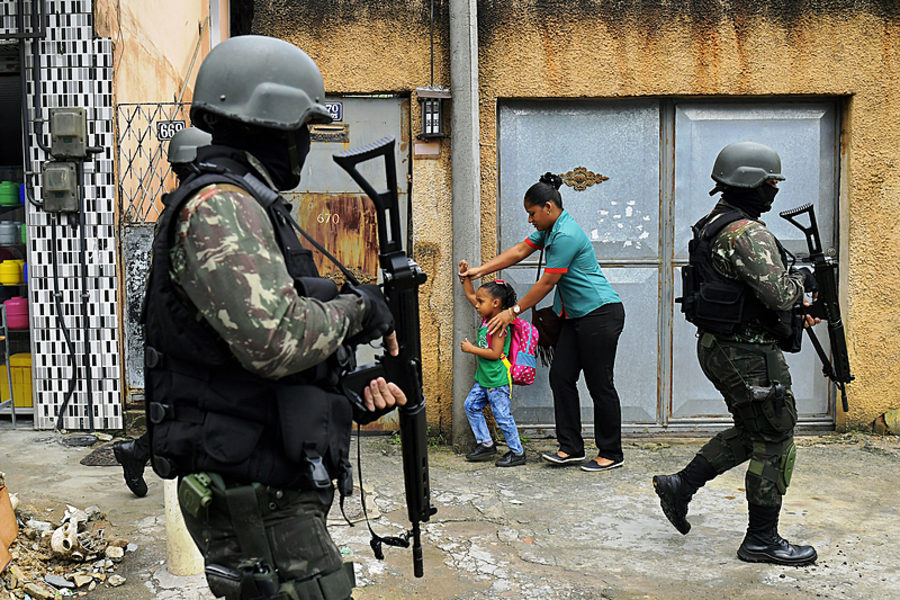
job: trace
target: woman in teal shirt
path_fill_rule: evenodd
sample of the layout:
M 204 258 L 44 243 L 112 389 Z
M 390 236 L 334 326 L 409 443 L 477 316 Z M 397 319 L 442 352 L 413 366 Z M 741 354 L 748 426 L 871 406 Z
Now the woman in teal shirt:
M 546 265 L 543 275 L 515 306 L 491 319 L 487 325 L 492 332 L 506 327 L 522 312 L 536 305 L 556 286 L 553 310 L 565 319 L 550 371 L 559 451 L 541 456 L 547 462 L 560 465 L 579 464 L 584 471 L 603 471 L 623 466 L 621 441 L 621 407 L 613 379 L 614 365 L 618 340 L 624 326 L 625 314 L 621 300 L 600 269 L 591 242 L 569 213 L 563 209 L 559 188 L 563 181 L 555 174 L 547 173 L 525 193 L 524 207 L 536 232 L 480 267 L 470 268 L 461 275 L 475 279 L 518 263 L 537 250 L 544 249 Z M 581 431 L 581 411 L 577 382 L 582 371 L 593 402 L 595 434 L 598 456 L 586 462 L 585 446 Z

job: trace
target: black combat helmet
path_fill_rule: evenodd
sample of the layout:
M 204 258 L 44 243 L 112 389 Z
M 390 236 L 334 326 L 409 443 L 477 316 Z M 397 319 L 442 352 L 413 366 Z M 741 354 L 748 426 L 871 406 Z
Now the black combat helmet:
M 258 127 L 283 131 L 297 130 L 308 123 L 329 123 L 333 120 L 323 103 L 325 96 L 323 79 L 317 66 L 307 54 L 292 44 L 276 38 L 261 36 L 247 35 L 228 39 L 215 47 L 204 60 L 198 71 L 190 114 L 194 125 L 212 133 L 219 117 Z
M 212 135 L 195 127 L 191 126 L 180 130 L 173 136 L 169 143 L 167 156 L 169 164 L 176 165 L 183 165 L 194 161 L 197 155 L 197 148 L 206 146 L 212 143 Z
M 756 188 L 769 179 L 780 180 L 786 179 L 781 172 L 781 160 L 777 152 L 765 145 L 753 142 L 739 142 L 730 144 L 721 150 L 716 159 L 711 176 L 713 180 L 722 186 L 731 186 L 739 188 Z

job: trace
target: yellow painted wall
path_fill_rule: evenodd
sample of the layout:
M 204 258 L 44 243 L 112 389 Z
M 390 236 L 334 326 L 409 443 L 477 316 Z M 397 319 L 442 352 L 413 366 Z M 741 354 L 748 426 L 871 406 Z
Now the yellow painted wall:
M 192 96 L 192 88 L 198 66 L 209 49 L 209 30 L 205 32 L 193 69 L 189 74 L 191 62 L 200 39 L 200 32 L 209 15 L 208 1 L 162 0 L 94 0 L 95 29 L 98 36 L 112 39 L 114 46 L 114 98 L 116 103 L 171 102 L 178 100 L 186 78 L 188 82 L 183 99 L 188 102 Z
M 850 414 L 838 414 L 839 426 L 867 426 L 887 409 L 900 406 L 900 378 L 896 365 L 900 331 L 899 311 L 891 300 L 900 290 L 900 265 L 893 257 L 900 240 L 897 222 L 900 206 L 900 126 L 900 3 L 864 2 L 832 2 L 833 10 L 799 11 L 794 1 L 662 3 L 554 2 L 557 11 L 541 10 L 530 0 L 479 3 L 482 147 L 485 257 L 496 249 L 495 204 L 497 193 L 496 108 L 497 98 L 691 96 L 736 97 L 803 96 L 846 98 L 841 137 L 842 189 L 840 202 L 842 274 L 846 301 L 844 313 L 851 363 L 857 381 L 849 386 Z
M 478 2 L 481 127 L 483 256 L 485 261 L 497 253 L 496 216 L 497 181 L 496 112 L 498 98 L 734 97 L 838 97 L 843 99 L 841 229 L 846 324 L 852 365 L 858 380 L 850 386 L 851 413 L 838 415 L 840 425 L 866 426 L 889 408 L 900 406 L 900 375 L 895 363 L 900 333 L 900 316 L 891 299 L 900 291 L 900 263 L 896 259 L 900 230 L 896 224 L 900 208 L 900 3 L 883 0 L 836 0 L 826 3 L 802 3 L 791 0 L 649 0 L 642 2 L 613 2 L 606 0 L 495 0 Z M 409 93 L 430 81 L 429 2 L 346 0 L 330 3 L 256 1 L 252 31 L 282 37 L 307 51 L 322 68 L 328 93 Z M 413 216 L 416 234 L 414 253 L 429 273 L 422 313 L 426 382 L 433 423 L 448 433 L 451 398 L 452 313 L 451 296 L 455 266 L 451 264 L 449 142 L 445 140 L 440 161 L 413 160 Z M 436 1 L 439 15 L 436 36 L 435 84 L 449 85 L 448 0 Z M 413 101 L 412 122 L 418 131 L 418 105 Z

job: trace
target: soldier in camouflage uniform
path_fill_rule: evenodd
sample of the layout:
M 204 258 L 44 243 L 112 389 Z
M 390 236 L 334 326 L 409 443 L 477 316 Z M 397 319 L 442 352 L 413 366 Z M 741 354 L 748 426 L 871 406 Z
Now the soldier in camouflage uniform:
M 692 494 L 714 477 L 749 460 L 745 483 L 750 522 L 737 556 L 745 561 L 795 565 L 811 564 L 817 557 L 814 547 L 791 544 L 778 535 L 777 525 L 783 497 L 790 482 L 795 456 L 793 432 L 797 417 L 789 370 L 781 349 L 798 350 L 794 344 L 802 331 L 801 318 L 795 308 L 803 302 L 805 291 L 815 291 L 815 280 L 808 269 L 788 270 L 782 246 L 758 217 L 770 209 L 782 179 L 780 158 L 771 148 L 748 141 L 726 146 L 717 157 L 712 176 L 717 183 L 711 194 L 721 191 L 723 196 L 711 213 L 696 223 L 690 250 L 690 267 L 686 267 L 683 309 L 688 320 L 698 326 L 698 360 L 705 375 L 722 394 L 735 425 L 712 438 L 683 470 L 673 475 L 657 475 L 652 480 L 665 515 L 681 534 L 687 534 L 691 527 L 686 518 Z
M 387 352 L 398 354 L 391 314 L 377 286 L 345 286 L 340 292 L 332 281 L 318 277 L 310 250 L 304 249 L 289 224 L 290 208 L 275 191 L 296 188 L 310 144 L 309 122 L 330 122 L 320 70 L 305 53 L 285 41 L 259 36 L 240 36 L 223 42 L 210 52 L 199 69 L 191 111 L 193 125 L 212 133 L 212 145 L 198 149 L 196 161 L 177 190 L 166 196 L 155 239 L 144 313 L 147 412 L 154 470 L 163 478 L 178 478 L 178 496 L 187 527 L 205 559 L 207 580 L 214 595 L 228 599 L 343 600 L 350 597 L 354 581 L 352 565 L 343 565 L 340 551 L 327 533 L 325 519 L 333 500 L 336 480 L 342 498 L 353 490 L 349 453 L 352 420 L 367 423 L 407 400 L 398 387 L 378 377 L 363 392 L 365 406 L 354 405 L 338 390 L 342 374 L 351 367 L 354 345 L 384 337 Z
M 114 456 L 123 468 L 124 479 L 129 489 L 138 497 L 142 497 L 147 494 L 148 488 L 143 476 L 145 466 L 150 457 L 150 443 L 149 434 L 145 433 L 135 440 L 118 441 L 113 444 Z M 185 179 L 196 169 L 193 165 L 197 155 L 197 148 L 209 145 L 213 137 L 208 133 L 193 127 L 187 127 L 177 132 L 169 142 L 167 157 L 173 172 L 180 182 Z

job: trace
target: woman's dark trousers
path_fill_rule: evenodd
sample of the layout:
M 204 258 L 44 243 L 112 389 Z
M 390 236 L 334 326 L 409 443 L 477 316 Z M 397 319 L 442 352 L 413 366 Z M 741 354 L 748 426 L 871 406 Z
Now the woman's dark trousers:
M 614 366 L 618 341 L 624 326 L 625 312 L 622 303 L 611 303 L 602 306 L 585 316 L 577 319 L 566 319 L 562 329 L 550 372 L 550 383 L 553 395 L 557 437 L 561 451 L 573 456 L 582 456 L 586 450 L 581 432 L 581 409 L 577 386 L 579 375 L 583 370 L 588 390 L 593 400 L 595 436 L 599 456 L 617 462 L 623 459 L 621 440 L 621 410 L 619 398 L 614 383 Z

